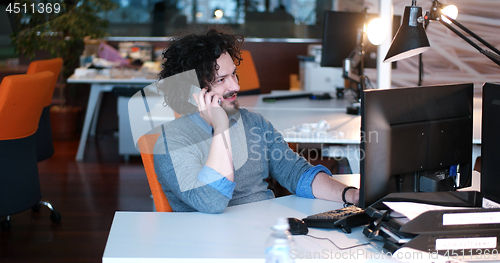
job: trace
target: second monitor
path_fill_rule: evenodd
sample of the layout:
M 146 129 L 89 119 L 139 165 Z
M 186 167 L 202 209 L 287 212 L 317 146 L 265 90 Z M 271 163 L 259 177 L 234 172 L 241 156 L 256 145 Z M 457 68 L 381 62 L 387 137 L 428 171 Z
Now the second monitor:
M 372 19 L 379 16 L 375 14 L 368 14 L 362 13 L 335 11 L 325 11 L 324 18 L 322 41 L 322 54 L 321 67 L 338 67 L 342 68 L 345 59 L 350 57 L 351 53 L 358 47 L 360 39 L 360 32 L 363 28 L 364 23 L 368 23 L 367 18 Z M 377 46 L 371 44 L 365 36 L 364 47 L 365 54 L 364 59 L 364 68 L 376 68 L 377 64 Z M 399 28 L 401 16 L 394 16 L 393 21 L 393 37 Z M 396 63 L 393 63 L 393 68 L 395 68 Z
M 471 164 L 472 155 L 473 111 L 473 83 L 377 90 L 366 90 L 362 102 L 362 113 L 361 160 L 360 201 L 359 206 L 364 208 L 372 204 L 390 193 L 399 192 L 423 192 L 448 191 L 463 187 L 470 186 L 472 169 Z

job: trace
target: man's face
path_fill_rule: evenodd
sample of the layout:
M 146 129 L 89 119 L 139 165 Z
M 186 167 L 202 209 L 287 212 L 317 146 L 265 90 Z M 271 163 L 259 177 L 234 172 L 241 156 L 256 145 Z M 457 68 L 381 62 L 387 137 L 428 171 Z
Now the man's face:
M 231 57 L 228 53 L 223 53 L 216 61 L 219 66 L 219 69 L 216 73 L 216 77 L 211 86 L 211 90 L 225 99 L 221 102 L 221 107 L 229 114 L 233 114 L 239 109 L 239 105 L 237 101 L 237 93 L 240 89 L 236 73 L 236 67 Z

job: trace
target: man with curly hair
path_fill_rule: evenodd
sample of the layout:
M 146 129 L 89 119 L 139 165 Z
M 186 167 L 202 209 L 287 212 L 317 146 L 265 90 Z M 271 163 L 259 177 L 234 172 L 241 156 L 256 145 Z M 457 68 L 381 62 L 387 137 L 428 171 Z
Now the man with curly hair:
M 357 203 L 359 192 L 355 189 L 347 191 L 347 186 L 331 177 L 330 171 L 322 165 L 314 166 L 289 148 L 282 135 L 266 120 L 259 114 L 240 108 L 237 99 L 239 88 L 236 66 L 241 62 L 240 50 L 243 40 L 242 36 L 211 29 L 206 34 L 190 34 L 173 40 L 164 54 L 165 61 L 160 76 L 160 81 L 174 78 L 191 71 L 198 79 L 201 92 L 197 93 L 188 85 L 178 85 L 158 86 L 165 98 L 165 103 L 182 116 L 162 127 L 162 133 L 155 146 L 154 160 L 156 173 L 173 211 L 197 211 L 209 213 L 222 213 L 226 207 L 274 198 L 273 192 L 268 189 L 267 177 L 272 177 L 292 193 L 302 197 L 323 199 L 342 202 L 342 192 L 347 202 Z M 196 103 L 190 104 L 190 99 Z

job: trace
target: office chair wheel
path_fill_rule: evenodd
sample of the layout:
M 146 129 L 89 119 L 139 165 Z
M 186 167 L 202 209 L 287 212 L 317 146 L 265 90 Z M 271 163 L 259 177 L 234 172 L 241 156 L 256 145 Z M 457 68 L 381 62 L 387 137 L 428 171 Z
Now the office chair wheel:
M 11 227 L 11 225 L 10 221 L 7 216 L 7 218 L 6 218 L 0 222 L 0 228 L 4 231 L 9 231 Z
M 58 223 L 61 221 L 61 214 L 58 212 L 54 210 L 51 213 L 50 218 L 53 222 Z

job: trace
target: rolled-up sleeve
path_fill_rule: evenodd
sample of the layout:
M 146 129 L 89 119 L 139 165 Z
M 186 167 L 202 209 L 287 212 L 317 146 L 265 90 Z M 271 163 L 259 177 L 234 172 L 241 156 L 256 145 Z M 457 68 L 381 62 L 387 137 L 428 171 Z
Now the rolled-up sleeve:
M 210 145 L 210 141 L 200 137 L 197 141 L 192 141 L 189 136 L 177 132 L 167 138 L 160 138 L 156 144 L 154 157 L 155 169 L 158 179 L 174 211 L 186 211 L 193 210 L 208 213 L 219 213 L 223 212 L 232 196 L 235 187 L 234 183 L 228 180 L 219 173 L 211 168 L 204 165 L 205 159 L 200 148 L 208 148 Z
M 236 183 L 232 182 L 218 172 L 211 168 L 205 165 L 202 169 L 198 175 L 198 180 L 212 187 L 230 199 L 231 199 Z
M 323 172 L 329 175 L 329 176 L 333 176 L 332 175 L 329 169 L 322 165 L 319 165 L 312 167 L 305 171 L 301 176 L 297 184 L 296 193 L 297 196 L 308 198 L 315 198 L 312 192 L 312 183 L 315 177 L 318 173 Z

